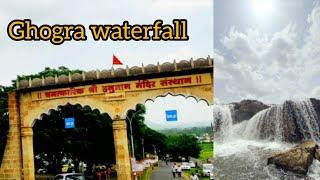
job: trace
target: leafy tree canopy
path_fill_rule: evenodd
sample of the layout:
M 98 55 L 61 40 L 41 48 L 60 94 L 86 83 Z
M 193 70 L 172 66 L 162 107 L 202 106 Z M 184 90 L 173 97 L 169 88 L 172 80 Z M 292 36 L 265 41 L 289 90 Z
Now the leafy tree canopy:
M 16 78 L 20 81 L 21 80 L 28 80 L 30 78 L 34 79 L 35 78 L 49 77 L 53 77 L 63 75 L 68 75 L 69 73 L 73 74 L 76 73 L 80 73 L 84 72 L 81 70 L 75 69 L 77 70 L 71 70 L 68 68 L 64 66 L 61 66 L 57 68 L 44 67 L 46 68 L 42 71 L 38 73 L 29 75 L 20 75 Z M 13 80 L 13 84 L 15 87 L 15 80 Z
M 197 139 L 192 135 L 183 134 L 181 135 L 173 135 L 167 136 L 166 141 L 166 153 L 170 154 L 172 155 L 174 159 L 178 159 L 179 156 L 183 157 L 188 158 L 189 156 L 198 158 L 201 150 L 200 144 L 199 146 Z
M 7 136 L 9 128 L 9 122 L 8 117 L 9 119 L 8 108 L 8 92 L 12 90 L 13 89 L 12 87 L 8 87 L 0 86 L 0 164 L 1 164 L 3 156 L 3 155 L 7 141 Z

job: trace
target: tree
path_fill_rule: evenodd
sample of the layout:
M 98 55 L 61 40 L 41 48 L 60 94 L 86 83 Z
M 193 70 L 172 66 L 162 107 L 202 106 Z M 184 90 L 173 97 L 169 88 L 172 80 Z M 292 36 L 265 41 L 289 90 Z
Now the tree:
M 8 103 L 8 92 L 12 90 L 13 89 L 12 87 L 8 87 L 0 86 L 0 166 L 2 161 L 2 160 L 5 149 L 5 148 L 7 141 L 7 136 L 9 128 L 9 124 Z
M 17 80 L 28 80 L 30 78 L 34 79 L 35 78 L 49 77 L 53 77 L 63 75 L 68 75 L 70 73 L 72 74 L 77 73 L 81 73 L 84 71 L 80 70 L 70 70 L 69 68 L 62 66 L 61 66 L 56 69 L 47 67 L 42 71 L 38 73 L 30 75 L 26 75 L 18 76 Z M 14 80 L 13 82 L 15 82 Z
M 194 136 L 190 135 L 183 134 L 181 135 L 171 135 L 166 138 L 166 153 L 172 155 L 174 159 L 178 159 L 179 156 L 187 158 L 190 156 L 193 157 L 198 158 L 201 150 L 201 148 L 198 143 L 196 138 Z
M 143 159 L 142 149 L 144 148 L 145 153 L 155 154 L 154 153 L 156 147 L 157 151 L 161 150 L 160 151 L 160 156 L 162 151 L 161 151 L 164 147 L 166 136 L 151 129 L 144 123 L 145 119 L 143 115 L 145 114 L 146 110 L 145 106 L 142 104 L 137 104 L 135 110 L 129 110 L 127 114 L 127 120 L 132 118 L 132 126 L 134 143 L 135 151 L 135 155 L 137 160 Z M 127 126 L 128 134 L 128 138 L 130 141 L 130 132 L 129 121 L 128 123 L 128 128 Z
M 78 159 L 88 163 L 90 168 L 93 163 L 115 164 L 114 144 L 113 140 L 112 119 L 106 114 L 101 114 L 98 109 L 92 110 L 89 106 L 73 105 L 68 104 L 64 106 L 59 106 L 57 110 L 51 110 L 49 114 L 43 114 L 41 120 L 37 120 L 33 128 L 34 130 L 34 153 L 37 155 L 46 155 L 45 160 L 49 162 L 49 172 L 58 173 L 61 167 L 61 160 L 65 157 L 75 160 Z M 64 117 L 75 117 L 75 129 L 65 129 L 64 124 Z M 41 161 L 36 162 L 36 168 L 40 168 L 42 166 Z

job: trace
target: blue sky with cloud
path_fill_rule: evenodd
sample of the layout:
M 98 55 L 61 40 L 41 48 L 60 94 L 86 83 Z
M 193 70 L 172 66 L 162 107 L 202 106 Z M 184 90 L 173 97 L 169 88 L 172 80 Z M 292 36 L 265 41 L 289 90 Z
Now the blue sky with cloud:
M 214 44 L 216 97 L 218 102 L 225 103 L 247 99 L 256 99 L 261 100 L 267 103 L 279 103 L 287 99 L 298 99 L 310 97 L 320 98 L 320 7 L 320 1 L 284 0 L 279 1 L 273 0 L 216 0 L 214 4 Z

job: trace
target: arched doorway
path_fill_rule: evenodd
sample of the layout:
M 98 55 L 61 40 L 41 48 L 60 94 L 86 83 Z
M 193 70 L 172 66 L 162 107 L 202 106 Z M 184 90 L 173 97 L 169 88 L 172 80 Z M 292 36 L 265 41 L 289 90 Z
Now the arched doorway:
M 69 172 L 82 173 L 90 178 L 94 178 L 96 169 L 108 167 L 114 170 L 115 160 L 114 140 L 112 126 L 112 118 L 106 113 L 102 113 L 97 109 L 93 109 L 89 106 L 82 106 L 79 104 L 73 105 L 67 104 L 62 106 L 58 106 L 56 109 L 52 109 L 47 113 L 42 114 L 33 126 L 33 135 L 35 166 L 35 172 L 37 177 L 46 177 Z M 73 122 L 65 122 L 69 120 Z
M 194 96 L 197 100 L 204 99 L 211 104 L 213 104 L 213 60 L 209 56 L 207 59 L 201 58 L 197 60 L 183 61 L 171 63 L 167 63 L 122 69 L 85 72 L 81 74 L 77 73 L 52 77 L 47 77 L 18 81 L 17 84 L 17 90 L 9 93 L 9 120 L 10 126 L 7 145 L 5 151 L 3 161 L 0 170 L 0 175 L 13 179 L 35 179 L 33 137 L 33 127 L 35 120 L 42 114 L 60 105 L 64 105 L 68 103 L 75 104 L 87 105 L 94 109 L 99 109 L 100 112 L 107 112 L 113 120 L 112 124 L 114 139 L 117 176 L 119 180 L 131 180 L 131 164 L 128 146 L 126 116 L 127 110 L 134 108 L 136 104 L 143 103 L 148 99 L 153 99 L 161 95 L 174 94 L 172 95 L 182 94 L 186 96 Z

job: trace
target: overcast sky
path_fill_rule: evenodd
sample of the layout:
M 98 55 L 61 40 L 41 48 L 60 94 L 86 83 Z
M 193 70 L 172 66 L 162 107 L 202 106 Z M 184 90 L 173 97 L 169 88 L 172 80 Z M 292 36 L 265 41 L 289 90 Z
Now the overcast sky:
M 79 0 L 69 1 L 42 0 L 22 1 L 12 1 L 0 2 L 0 78 L 0 84 L 7 85 L 18 75 L 36 73 L 47 67 L 57 67 L 63 65 L 73 69 L 91 70 L 96 69 L 109 69 L 111 65 L 111 57 L 114 52 L 125 64 L 131 66 L 161 62 L 210 56 L 214 55 L 215 63 L 215 95 L 217 103 L 227 103 L 244 99 L 256 99 L 269 103 L 279 103 L 287 99 L 314 97 L 320 98 L 320 2 L 311 0 L 215 0 L 213 5 L 213 0 L 144 0 L 132 1 L 126 0 L 110 1 L 83 1 Z M 88 42 L 66 42 L 58 47 L 46 42 L 14 42 L 7 37 L 6 30 L 8 23 L 15 18 L 19 19 L 30 18 L 35 24 L 84 24 L 87 28 L 88 24 L 106 24 L 121 23 L 127 19 L 131 24 L 140 23 L 150 24 L 157 19 L 163 19 L 165 23 L 171 23 L 172 19 L 179 18 L 188 19 L 188 24 L 190 40 L 186 42 L 131 42 L 93 41 L 88 31 Z M 194 110 L 202 106 L 205 112 L 210 111 L 210 107 L 204 106 L 205 102 L 196 102 L 193 98 L 186 99 L 179 97 L 156 98 L 155 102 L 148 101 L 146 105 L 148 110 L 146 121 L 153 127 L 173 127 L 193 125 L 205 121 L 210 125 L 211 114 L 201 117 Z M 179 113 L 183 113 L 179 122 L 169 124 L 165 121 L 164 111 L 175 107 Z
M 268 103 L 279 103 L 287 99 L 299 99 L 309 97 L 320 97 L 320 1 L 306 0 L 216 0 L 214 4 L 214 28 L 215 86 L 215 90 L 216 102 L 226 103 L 243 99 L 258 99 Z
M 0 85 L 10 85 L 12 80 L 19 75 L 25 75 L 40 72 L 46 67 L 56 68 L 63 65 L 72 69 L 93 70 L 100 69 L 107 69 L 111 68 L 112 58 L 112 54 L 116 54 L 121 61 L 125 64 L 130 66 L 153 64 L 176 60 L 205 57 L 209 55 L 213 56 L 213 0 L 137 0 L 133 1 L 129 0 L 98 0 L 94 1 L 74 0 L 69 1 L 59 0 L 33 0 L 25 1 L 9 0 L 11 1 L 0 1 L 0 59 L 1 63 L 0 68 Z M 82 24 L 87 27 L 91 24 L 122 24 L 123 21 L 128 20 L 130 24 L 151 24 L 157 19 L 163 19 L 165 23 L 172 23 L 172 20 L 182 18 L 188 20 L 188 32 L 190 40 L 186 42 L 131 42 L 93 41 L 90 33 L 86 27 L 88 41 L 82 42 L 66 42 L 59 46 L 55 46 L 48 42 L 17 42 L 10 40 L 6 33 L 7 26 L 12 19 L 28 19 L 37 25 L 46 24 Z M 159 98 L 154 102 L 149 101 L 146 105 L 147 107 L 147 121 L 152 127 L 159 128 L 169 127 L 198 125 L 198 123 L 206 121 L 205 125 L 210 125 L 212 113 L 208 113 L 204 114 L 199 117 L 199 108 L 206 112 L 212 109 L 203 102 L 197 102 L 192 98 L 187 99 L 180 97 L 167 97 L 165 98 Z M 164 111 L 173 108 L 177 109 L 179 114 L 179 122 L 168 124 L 165 120 Z M 174 101 L 174 105 L 167 106 L 166 104 L 172 104 Z M 203 126 L 203 122 L 199 125 Z

